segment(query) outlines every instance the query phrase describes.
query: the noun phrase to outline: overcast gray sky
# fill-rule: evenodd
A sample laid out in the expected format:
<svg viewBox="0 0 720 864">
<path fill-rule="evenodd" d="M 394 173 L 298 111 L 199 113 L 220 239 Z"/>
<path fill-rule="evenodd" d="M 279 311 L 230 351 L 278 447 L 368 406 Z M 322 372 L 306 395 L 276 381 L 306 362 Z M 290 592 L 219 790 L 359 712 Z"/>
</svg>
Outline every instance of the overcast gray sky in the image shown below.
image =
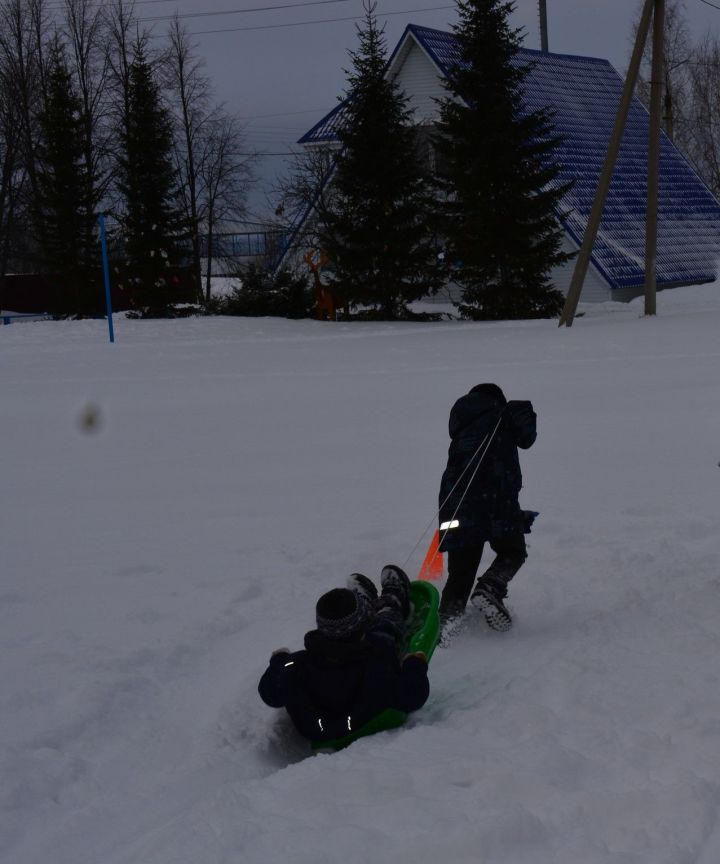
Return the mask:
<svg viewBox="0 0 720 864">
<path fill-rule="evenodd" d="M 248 148 L 265 153 L 278 154 L 294 149 L 296 139 L 334 106 L 346 87 L 345 69 L 349 66 L 348 50 L 357 47 L 355 20 L 363 16 L 361 0 L 308 0 L 139 0 L 136 13 L 143 18 L 173 14 L 201 13 L 201 17 L 183 19 L 196 38 L 217 93 L 246 123 Z M 623 74 L 632 48 L 632 24 L 642 0 L 547 0 L 550 51 L 606 58 Z M 385 23 L 388 48 L 392 50 L 408 22 L 447 30 L 455 19 L 454 5 L 447 0 L 378 0 L 377 15 Z M 720 0 L 685 0 L 686 18 L 695 37 L 720 28 Z M 540 48 L 538 0 L 517 0 L 512 24 L 525 30 L 525 48 Z M 286 156 L 266 156 L 257 167 L 261 183 L 250 199 L 254 215 L 262 216 L 265 192 L 273 186 L 273 176 L 282 172 Z M 155 33 L 163 32 L 167 24 L 159 20 L 152 25 Z M 290 8 L 260 11 L 248 11 L 269 6 L 285 6 Z"/>
</svg>

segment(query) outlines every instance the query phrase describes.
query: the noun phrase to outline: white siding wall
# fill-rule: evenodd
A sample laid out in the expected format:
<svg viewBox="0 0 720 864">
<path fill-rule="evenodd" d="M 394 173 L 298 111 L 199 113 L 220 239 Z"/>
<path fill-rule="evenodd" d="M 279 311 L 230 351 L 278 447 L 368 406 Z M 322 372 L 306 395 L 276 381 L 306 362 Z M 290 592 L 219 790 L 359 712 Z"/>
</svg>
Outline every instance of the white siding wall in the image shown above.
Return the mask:
<svg viewBox="0 0 720 864">
<path fill-rule="evenodd" d="M 621 289 L 617 289 L 613 291 L 610 299 L 620 302 L 628 302 L 633 299 L 644 294 L 644 286 L 640 287 L 634 287 Z"/>
<path fill-rule="evenodd" d="M 613 299 L 609 285 L 604 278 L 591 263 L 588 269 L 580 298 L 582 302 L 603 302 Z M 553 286 L 567 296 L 575 266 L 576 258 L 574 258 L 564 264 L 552 269 L 550 276 Z M 562 245 L 562 251 L 566 253 L 578 252 L 578 247 L 566 233 Z"/>
<path fill-rule="evenodd" d="M 413 39 L 409 38 L 406 44 L 395 58 L 394 63 L 396 82 L 409 98 L 409 108 L 413 111 L 415 123 L 430 123 L 437 117 L 438 111 L 436 100 L 443 98 L 447 95 L 435 66 L 423 50 Z M 637 295 L 639 291 L 613 292 L 604 278 L 591 263 L 588 269 L 581 297 L 582 302 L 604 302 L 612 299 L 625 300 Z M 556 288 L 567 296 L 575 264 L 575 258 L 564 265 L 551 270 L 551 280 Z M 451 297 L 455 302 L 459 297 L 459 289 L 454 285 L 436 294 L 435 302 L 447 302 Z M 565 234 L 562 247 L 564 252 L 578 252 L 578 246 Z"/>
<path fill-rule="evenodd" d="M 438 111 L 436 100 L 447 95 L 435 66 L 425 53 L 413 39 L 408 39 L 407 45 L 395 59 L 394 66 L 398 70 L 395 79 L 399 86 L 409 98 L 409 106 L 413 112 L 415 123 L 429 123 L 437 117 Z M 610 286 L 592 264 L 588 269 L 582 293 L 582 302 L 602 302 L 613 299 Z M 566 296 L 568 291 L 575 263 L 573 259 L 564 265 L 553 269 L 551 279 L 556 288 Z M 563 252 L 577 252 L 577 247 L 567 234 L 563 241 Z M 446 292 L 441 292 L 437 298 L 439 302 L 448 302 Z M 449 292 L 455 300 L 459 292 L 456 288 Z"/>
<path fill-rule="evenodd" d="M 399 86 L 409 98 L 408 106 L 414 113 L 414 122 L 419 123 L 427 122 L 436 118 L 438 113 L 437 103 L 433 100 L 443 98 L 446 94 L 436 68 L 424 52 L 414 40 L 408 40 L 410 48 L 404 53 L 404 57 L 396 57 L 396 62 L 401 64 L 395 79 Z"/>
</svg>

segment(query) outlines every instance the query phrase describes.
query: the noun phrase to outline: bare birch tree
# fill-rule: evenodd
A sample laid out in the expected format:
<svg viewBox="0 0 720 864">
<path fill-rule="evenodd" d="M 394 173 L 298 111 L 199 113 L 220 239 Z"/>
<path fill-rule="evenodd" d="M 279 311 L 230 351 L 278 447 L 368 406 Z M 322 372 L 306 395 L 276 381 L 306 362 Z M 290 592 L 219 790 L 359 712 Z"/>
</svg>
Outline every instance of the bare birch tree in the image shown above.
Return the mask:
<svg viewBox="0 0 720 864">
<path fill-rule="evenodd" d="M 205 295 L 206 303 L 211 299 L 212 264 L 214 255 L 214 237 L 217 227 L 227 221 L 237 221 L 245 216 L 245 207 L 248 185 L 251 179 L 251 158 L 243 154 L 244 134 L 237 118 L 218 107 L 206 123 L 202 158 L 199 169 L 204 191 L 200 216 L 207 233 L 207 265 Z"/>
<path fill-rule="evenodd" d="M 714 194 L 720 197 L 720 40 L 709 32 L 696 44 L 692 40 L 687 22 L 685 0 L 666 0 L 663 114 L 665 131 L 689 161 Z M 651 47 L 647 44 L 644 61 L 644 74 L 639 84 L 639 97 L 649 105 L 649 75 Z"/>
<path fill-rule="evenodd" d="M 109 55 L 105 39 L 107 31 L 104 8 L 91 0 L 65 0 L 64 15 L 64 33 L 78 94 L 81 102 L 84 137 L 83 147 L 87 188 L 85 196 L 89 206 L 94 209 L 105 193 L 110 179 L 107 142 L 109 133 L 108 124 L 108 102 L 107 82 L 109 67 Z M 94 222 L 91 218 L 87 223 L 88 235 L 85 239 L 85 248 L 89 251 L 93 249 Z"/>
<path fill-rule="evenodd" d="M 33 232 L 31 216 L 39 195 L 37 175 L 38 116 L 44 105 L 46 90 L 44 47 L 49 29 L 43 0 L 0 0 L 0 66 L 2 70 L 4 113 L 9 144 L 4 155 L 13 159 L 7 166 L 11 177 L 20 178 L 13 186 L 13 196 L 6 188 L 6 207 L 12 196 L 14 222 L 22 217 L 26 245 L 31 253 Z M 9 235 L 5 235 L 3 245 L 9 245 Z M 6 248 L 6 258 L 11 254 Z"/>
<path fill-rule="evenodd" d="M 134 21 L 134 2 L 126 2 L 126 0 L 114 0 L 113 4 L 109 5 L 106 12 L 106 23 L 108 35 L 108 55 L 109 79 L 111 86 L 118 94 L 119 108 L 115 111 L 117 119 L 121 125 L 125 126 L 129 112 L 130 70 L 132 59 L 132 28 Z"/>
<path fill-rule="evenodd" d="M 689 135 L 687 110 L 691 94 L 691 69 L 690 64 L 693 54 L 693 46 L 687 22 L 685 0 L 666 0 L 664 26 L 663 87 L 663 127 L 668 137 L 672 139 L 680 149 L 686 150 Z M 647 39 L 638 82 L 638 95 L 647 107 L 650 103 L 650 86 L 652 51 L 652 39 Z M 639 13 L 634 26 L 633 43 L 636 37 L 639 18 Z"/>
<path fill-rule="evenodd" d="M 720 42 L 716 36 L 707 34 L 695 50 L 693 62 L 691 66 L 691 87 L 692 97 L 688 116 L 689 135 L 687 154 L 694 166 L 716 197 L 720 197 Z"/>
<path fill-rule="evenodd" d="M 26 176 L 21 157 L 20 140 L 17 132 L 20 127 L 20 118 L 14 98 L 12 82 L 8 80 L 4 63 L 4 58 L 0 56 L 0 308 L 3 307 L 3 289 L 10 256 L 12 238 L 15 231 L 17 201 L 22 192 Z"/>
<path fill-rule="evenodd" d="M 244 214 L 247 185 L 250 179 L 250 159 L 242 153 L 244 138 L 239 120 L 214 102 L 211 84 L 204 71 L 206 61 L 200 58 L 187 30 L 176 15 L 171 24 L 168 36 L 169 44 L 165 57 L 165 73 L 171 98 L 168 102 L 175 119 L 175 154 L 186 217 L 191 230 L 192 262 L 199 298 L 203 297 L 201 261 L 202 233 L 206 235 L 207 267 L 205 281 L 205 301 L 210 301 L 215 232 L 218 225 L 227 219 L 238 219 Z"/>
<path fill-rule="evenodd" d="M 192 266 L 198 299 L 202 299 L 202 282 L 200 236 L 201 185 L 202 179 L 199 175 L 199 165 L 203 157 L 205 127 L 209 119 L 211 92 L 210 82 L 203 72 L 205 61 L 196 55 L 196 46 L 192 43 L 187 30 L 175 14 L 168 33 L 169 44 L 164 63 L 165 73 L 173 98 L 170 106 L 176 123 L 174 153 L 181 182 L 180 188 L 191 236 L 192 252 Z"/>
<path fill-rule="evenodd" d="M 107 194 L 110 211 L 117 217 L 121 208 L 121 197 L 117 191 L 118 165 L 122 150 L 121 143 L 127 136 L 129 127 L 130 109 L 130 83 L 134 46 L 138 40 L 144 47 L 145 43 L 144 34 L 140 32 L 135 17 L 135 0 L 113 0 L 106 8 L 106 21 L 108 66 L 107 87 L 109 136 L 107 145 L 111 163 L 111 175 Z"/>
<path fill-rule="evenodd" d="M 332 186 L 330 182 L 338 152 L 334 147 L 322 145 L 311 148 L 297 154 L 287 175 L 280 178 L 278 187 L 275 191 L 278 203 L 274 210 L 278 229 L 289 236 L 291 244 L 285 255 L 285 262 L 289 267 L 307 272 L 307 264 L 299 264 L 299 254 L 308 250 L 320 250 L 319 226 L 323 217 L 332 208 Z"/>
</svg>

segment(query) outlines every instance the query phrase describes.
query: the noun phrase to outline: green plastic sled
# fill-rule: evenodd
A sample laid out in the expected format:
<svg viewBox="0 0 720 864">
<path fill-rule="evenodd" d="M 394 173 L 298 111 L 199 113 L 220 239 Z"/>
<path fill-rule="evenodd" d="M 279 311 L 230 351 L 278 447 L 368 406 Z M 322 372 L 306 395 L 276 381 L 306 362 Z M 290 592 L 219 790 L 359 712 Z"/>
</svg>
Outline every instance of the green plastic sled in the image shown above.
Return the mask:
<svg viewBox="0 0 720 864">
<path fill-rule="evenodd" d="M 406 642 L 398 648 L 400 655 L 422 651 L 429 661 L 438 643 L 440 636 L 440 624 L 438 610 L 440 597 L 437 589 L 431 583 L 424 581 L 412 581 L 410 592 L 412 608 L 412 616 L 408 629 Z M 311 742 L 313 750 L 317 752 L 323 751 L 332 752 L 345 748 L 359 738 L 401 726 L 407 719 L 407 713 L 394 709 L 386 709 L 358 729 L 345 736 L 327 741 L 317 741 Z"/>
</svg>

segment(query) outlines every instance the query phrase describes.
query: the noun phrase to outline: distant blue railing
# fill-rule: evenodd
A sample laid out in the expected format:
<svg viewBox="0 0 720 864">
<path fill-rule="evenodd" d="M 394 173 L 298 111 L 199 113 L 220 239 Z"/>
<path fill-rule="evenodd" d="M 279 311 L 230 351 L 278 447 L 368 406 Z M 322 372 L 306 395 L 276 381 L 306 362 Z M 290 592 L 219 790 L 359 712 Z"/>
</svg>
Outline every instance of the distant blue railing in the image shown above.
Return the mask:
<svg viewBox="0 0 720 864">
<path fill-rule="evenodd" d="M 9 313 L 1 315 L 3 325 L 10 325 L 16 320 L 52 320 L 53 316 L 48 313 Z"/>
<path fill-rule="evenodd" d="M 286 233 L 279 231 L 258 231 L 254 232 L 225 233 L 213 235 L 212 244 L 213 257 L 218 258 L 225 257 L 229 258 L 272 257 L 277 255 L 279 250 L 283 248 L 287 240 Z M 200 235 L 200 251 L 201 257 L 207 257 L 208 244 L 206 235 Z"/>
</svg>

